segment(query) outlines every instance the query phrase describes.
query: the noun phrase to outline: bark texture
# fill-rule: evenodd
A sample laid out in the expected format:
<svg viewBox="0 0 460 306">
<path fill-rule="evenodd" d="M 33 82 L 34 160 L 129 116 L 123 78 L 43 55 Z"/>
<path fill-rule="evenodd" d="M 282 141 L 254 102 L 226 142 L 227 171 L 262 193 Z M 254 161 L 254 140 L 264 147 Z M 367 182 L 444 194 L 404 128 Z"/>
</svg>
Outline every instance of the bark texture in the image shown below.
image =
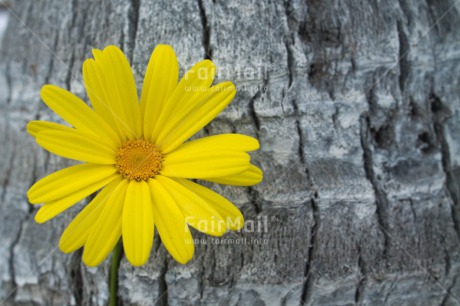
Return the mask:
<svg viewBox="0 0 460 306">
<path fill-rule="evenodd" d="M 90 269 L 81 264 L 81 253 L 63 254 L 57 249 L 60 233 L 85 203 L 80 204 L 46 224 L 38 225 L 32 220 L 37 209 L 27 203 L 26 190 L 38 179 L 71 163 L 42 151 L 25 132 L 26 123 L 31 119 L 60 120 L 40 101 L 39 90 L 43 84 L 53 83 L 85 98 L 81 75 L 82 60 L 91 56 L 91 49 L 113 44 L 120 46 L 130 58 L 139 88 L 151 52 L 157 43 L 169 43 L 176 49 L 182 71 L 204 57 L 212 58 L 219 68 L 217 82 L 228 78 L 237 84 L 239 91 L 234 102 L 201 133 L 240 132 L 258 137 L 262 147 L 252 158 L 265 172 L 264 182 L 252 188 L 210 186 L 238 205 L 248 220 L 266 222 L 267 231 L 250 230 L 229 234 L 225 238 L 260 239 L 247 244 L 198 244 L 193 261 L 183 266 L 174 262 L 157 239 L 148 265 L 134 269 L 123 259 L 121 263 L 118 296 L 125 305 L 459 305 L 460 295 L 460 141 L 460 3 L 454 0 L 328 1 L 201 0 L 178 2 L 163 0 L 100 1 L 18 0 L 12 3 L 9 27 L 2 43 L 0 72 L 0 305 L 105 305 L 108 299 L 107 279 L 109 259 L 98 268 Z"/>
</svg>

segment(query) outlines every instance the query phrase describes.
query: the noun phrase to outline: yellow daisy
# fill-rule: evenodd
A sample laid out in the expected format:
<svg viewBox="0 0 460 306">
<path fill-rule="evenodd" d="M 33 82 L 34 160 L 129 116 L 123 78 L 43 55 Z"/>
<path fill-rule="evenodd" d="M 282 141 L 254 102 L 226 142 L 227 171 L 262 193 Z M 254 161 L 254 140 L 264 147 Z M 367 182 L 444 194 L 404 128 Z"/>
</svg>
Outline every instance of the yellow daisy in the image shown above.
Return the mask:
<svg viewBox="0 0 460 306">
<path fill-rule="evenodd" d="M 45 121 L 30 121 L 27 130 L 44 149 L 63 157 L 83 162 L 48 175 L 34 184 L 28 191 L 28 198 L 31 204 L 44 203 L 35 216 L 37 223 L 46 222 L 88 196 L 100 190 L 92 200 L 69 225 L 60 237 L 59 248 L 67 254 L 84 246 L 83 262 L 90 267 L 100 264 L 114 248 L 121 236 L 126 257 L 133 266 L 143 265 L 148 259 L 152 248 L 155 226 L 164 245 L 174 259 L 181 263 L 187 263 L 193 256 L 194 246 L 189 226 L 213 236 L 220 236 L 228 230 L 239 230 L 243 225 L 243 215 L 233 204 L 219 194 L 190 180 L 199 179 L 222 184 L 248 186 L 259 183 L 262 179 L 262 171 L 250 163 L 248 152 L 259 149 L 259 142 L 251 137 L 238 134 L 222 134 L 185 142 L 218 115 L 233 99 L 237 90 L 231 82 L 225 82 L 212 86 L 216 68 L 210 60 L 204 60 L 194 65 L 178 83 L 179 68 L 177 58 L 170 45 L 158 45 L 153 52 L 145 74 L 140 103 L 138 98 L 135 81 L 128 60 L 119 48 L 110 45 L 103 50 L 93 50 L 94 59 L 87 59 L 83 66 L 83 79 L 92 108 L 72 93 L 53 85 L 44 85 L 40 95 L 46 105 L 72 127 Z"/>
</svg>

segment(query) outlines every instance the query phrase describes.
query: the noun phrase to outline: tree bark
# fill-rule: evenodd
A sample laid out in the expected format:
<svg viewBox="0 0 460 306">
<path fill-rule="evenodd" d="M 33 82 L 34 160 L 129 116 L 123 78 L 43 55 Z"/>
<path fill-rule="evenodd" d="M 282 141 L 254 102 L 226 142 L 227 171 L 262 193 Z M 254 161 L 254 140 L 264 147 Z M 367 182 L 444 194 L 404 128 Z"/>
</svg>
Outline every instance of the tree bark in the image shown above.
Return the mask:
<svg viewBox="0 0 460 306">
<path fill-rule="evenodd" d="M 201 58 L 211 58 L 219 68 L 216 82 L 229 79 L 238 86 L 239 92 L 230 106 L 203 131 L 201 135 L 228 132 L 247 133 L 260 139 L 261 149 L 252 155 L 253 162 L 262 168 L 265 175 L 263 183 L 250 188 L 209 185 L 241 208 L 246 220 L 254 221 L 254 231 L 249 224 L 243 232 L 226 234 L 221 244 L 195 232 L 194 237 L 206 239 L 197 245 L 193 260 L 185 265 L 177 264 L 167 253 L 157 237 L 149 263 L 136 269 L 123 258 L 119 270 L 119 298 L 124 305 L 458 305 L 460 298 L 460 141 L 460 32 L 459 3 L 453 0 L 345 1 L 336 0 L 236 1 L 204 0 L 177 2 L 162 0 L 100 1 L 16 0 L 10 8 L 10 23 L 2 45 L 0 64 L 0 184 L 0 305 L 107 305 L 109 259 L 97 268 L 87 268 L 81 262 L 81 252 L 62 254 L 57 247 L 62 230 L 85 204 L 80 204 L 51 221 L 38 226 L 33 219 L 37 208 L 27 203 L 26 190 L 38 179 L 71 163 L 43 151 L 25 131 L 27 121 L 35 119 L 60 121 L 40 100 L 39 90 L 46 83 L 57 84 L 86 99 L 81 74 L 82 61 L 91 56 L 91 49 L 114 44 L 122 48 L 131 61 L 139 89 L 150 54 L 157 43 L 171 44 L 177 53 L 182 73 Z"/>
</svg>

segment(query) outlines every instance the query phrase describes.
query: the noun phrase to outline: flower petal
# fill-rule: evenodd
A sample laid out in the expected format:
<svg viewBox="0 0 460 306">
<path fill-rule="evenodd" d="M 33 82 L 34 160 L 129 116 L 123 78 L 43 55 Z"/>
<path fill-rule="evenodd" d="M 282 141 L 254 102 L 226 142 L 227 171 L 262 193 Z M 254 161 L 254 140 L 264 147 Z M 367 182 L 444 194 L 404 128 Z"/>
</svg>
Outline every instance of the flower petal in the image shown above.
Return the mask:
<svg viewBox="0 0 460 306">
<path fill-rule="evenodd" d="M 80 190 L 88 187 L 102 180 L 111 176 L 116 172 L 116 168 L 114 166 L 89 164 L 79 164 L 58 171 L 43 178 L 34 184 L 29 190 L 27 194 L 30 203 L 35 204 L 51 201 L 65 197 Z"/>
<path fill-rule="evenodd" d="M 164 157 L 163 166 L 160 174 L 171 177 L 196 178 L 217 177 L 231 175 L 243 172 L 248 169 L 250 160 L 249 156 L 246 152 L 227 150 L 206 150 L 198 151 L 192 148 L 190 149 L 186 148 L 180 148 Z"/>
<path fill-rule="evenodd" d="M 202 101 L 201 96 L 205 96 L 214 79 L 216 70 L 215 65 L 209 60 L 203 60 L 192 67 L 183 77 L 163 107 L 157 121 L 153 132 L 152 139 L 153 142 L 160 142 L 160 138 L 159 135 L 163 133 L 165 128 L 172 125 L 173 127 L 177 124 L 173 124 L 170 122 L 178 122 L 182 118 L 184 113 L 187 114 L 187 110 L 194 109 L 197 103 L 193 101 Z"/>
<path fill-rule="evenodd" d="M 230 82 L 224 82 L 210 88 L 202 99 L 200 104 L 187 114 L 186 118 L 179 122 L 166 133 L 165 132 L 159 137 L 155 139 L 155 142 L 162 152 L 168 153 L 176 148 L 206 125 L 218 115 L 233 99 L 236 93 L 236 87 Z"/>
<path fill-rule="evenodd" d="M 211 203 L 205 200 L 181 184 L 172 179 L 159 175 L 154 178 L 159 181 L 167 191 L 175 200 L 183 214 L 187 223 L 194 228 L 209 235 L 216 236 L 220 236 L 225 233 L 227 229 L 225 221 L 219 213 L 213 207 Z"/>
<path fill-rule="evenodd" d="M 36 136 L 37 143 L 45 149 L 54 154 L 67 158 L 91 163 L 104 164 L 115 164 L 116 151 L 107 144 L 101 141 L 96 139 L 85 133 L 74 129 L 71 129 L 66 131 L 53 130 L 43 131 Z"/>
<path fill-rule="evenodd" d="M 114 174 L 113 175 L 94 183 L 83 188 L 71 194 L 61 198 L 45 203 L 45 205 L 41 207 L 35 216 L 35 221 L 38 223 L 43 223 L 53 218 L 57 215 L 74 205 L 78 202 L 105 186 L 118 177 L 118 175 Z"/>
<path fill-rule="evenodd" d="M 150 179 L 148 182 L 152 198 L 153 206 L 153 213 L 155 224 L 161 239 L 165 247 L 174 259 L 183 265 L 193 257 L 194 249 L 194 244 L 190 231 L 183 215 L 173 197 L 167 191 L 160 182 L 154 179 Z"/>
<path fill-rule="evenodd" d="M 86 243 L 87 239 L 100 215 L 107 201 L 116 187 L 120 184 L 122 178 L 118 177 L 100 191 L 97 195 L 76 217 L 67 227 L 60 238 L 59 245 L 60 249 L 65 253 L 70 253 L 80 248 Z"/>
<path fill-rule="evenodd" d="M 86 104 L 76 96 L 66 90 L 53 85 L 46 85 L 42 87 L 40 94 L 42 99 L 48 107 L 49 107 L 64 120 L 76 128 L 84 132 L 94 135 L 99 138 L 103 138 L 108 140 L 116 147 L 119 143 L 119 138 L 113 129 L 97 114 Z"/>
<path fill-rule="evenodd" d="M 247 170 L 241 173 L 236 174 L 228 176 L 221 177 L 215 178 L 204 178 L 204 180 L 220 184 L 238 186 L 252 186 L 257 184 L 261 182 L 263 178 L 263 172 L 257 167 L 251 164 Z"/>
<path fill-rule="evenodd" d="M 99 264 L 106 258 L 113 249 L 121 237 L 122 229 L 122 213 L 128 182 L 127 180 L 122 180 L 120 184 L 113 190 L 112 194 L 108 200 L 88 237 L 83 253 L 82 260 L 85 264 L 91 267 L 97 266 Z"/>
<path fill-rule="evenodd" d="M 244 225 L 244 220 L 243 216 L 237 207 L 225 198 L 217 193 L 205 187 L 185 179 L 174 179 L 179 183 L 186 187 L 190 190 L 195 193 L 199 196 L 213 205 L 213 206 L 226 221 L 227 223 L 227 228 L 230 230 L 240 230 Z"/>
<path fill-rule="evenodd" d="M 95 59 L 87 59 L 83 64 L 83 78 L 87 94 L 96 113 L 104 119 L 115 131 L 120 138 L 124 140 L 125 135 L 118 125 L 117 118 L 118 118 L 111 105 L 111 99 L 108 92 L 108 86 L 100 65 L 96 64 Z"/>
<path fill-rule="evenodd" d="M 68 127 L 57 123 L 38 120 L 32 120 L 34 121 L 30 121 L 27 125 L 27 131 L 31 136 L 36 137 L 36 136 L 39 132 L 47 130 L 60 131 L 65 131 L 74 130 L 70 127 Z"/>
<path fill-rule="evenodd" d="M 177 85 L 179 73 L 179 65 L 174 51 L 170 45 L 158 45 L 154 50 L 152 54 L 146 71 L 142 90 L 140 106 L 143 123 L 143 131 L 145 139 L 150 139 L 151 136 L 156 123 L 165 104 Z"/>
<path fill-rule="evenodd" d="M 150 254 L 154 237 L 154 222 L 152 210 L 152 202 L 148 184 L 144 181 L 139 182 L 135 181 L 130 181 L 127 189 L 122 216 L 122 235 L 124 251 L 129 262 L 136 267 L 146 263 Z"/>
<path fill-rule="evenodd" d="M 94 78 L 99 79 L 99 86 L 105 86 L 101 91 L 105 92 L 100 97 L 110 108 L 113 116 L 120 130 L 130 139 L 134 139 L 141 136 L 141 129 L 140 112 L 135 81 L 130 66 L 126 57 L 118 47 L 114 46 L 108 46 L 101 52 L 95 52 L 95 61 L 89 61 L 85 69 L 90 69 L 86 75 L 87 85 L 92 85 L 90 89 L 96 86 L 97 82 Z M 89 68 L 92 64 L 100 68 L 93 67 L 94 69 Z M 98 100 L 96 95 L 94 102 Z"/>
<path fill-rule="evenodd" d="M 247 152 L 256 150 L 259 148 L 259 144 L 258 140 L 252 137 L 240 134 L 221 134 L 219 135 L 209 136 L 187 142 L 181 145 L 176 151 L 182 150 L 186 150 L 190 153 L 191 152 L 195 152 L 199 153 L 203 151 L 212 150 L 224 150 L 243 151 Z"/>
</svg>

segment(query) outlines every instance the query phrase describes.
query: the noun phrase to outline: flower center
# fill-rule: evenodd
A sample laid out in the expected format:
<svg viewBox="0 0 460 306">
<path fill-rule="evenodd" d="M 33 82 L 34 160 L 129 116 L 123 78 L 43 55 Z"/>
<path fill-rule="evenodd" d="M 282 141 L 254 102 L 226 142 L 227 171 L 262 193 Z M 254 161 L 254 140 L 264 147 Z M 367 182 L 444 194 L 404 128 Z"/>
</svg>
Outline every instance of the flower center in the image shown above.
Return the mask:
<svg viewBox="0 0 460 306">
<path fill-rule="evenodd" d="M 153 144 L 146 140 L 139 139 L 137 140 L 129 140 L 125 142 L 119 147 L 116 162 L 117 171 L 123 178 L 131 180 L 142 181 L 142 180 L 146 181 L 150 178 L 152 178 L 159 173 L 162 167 L 162 156 L 160 152 Z"/>
</svg>

